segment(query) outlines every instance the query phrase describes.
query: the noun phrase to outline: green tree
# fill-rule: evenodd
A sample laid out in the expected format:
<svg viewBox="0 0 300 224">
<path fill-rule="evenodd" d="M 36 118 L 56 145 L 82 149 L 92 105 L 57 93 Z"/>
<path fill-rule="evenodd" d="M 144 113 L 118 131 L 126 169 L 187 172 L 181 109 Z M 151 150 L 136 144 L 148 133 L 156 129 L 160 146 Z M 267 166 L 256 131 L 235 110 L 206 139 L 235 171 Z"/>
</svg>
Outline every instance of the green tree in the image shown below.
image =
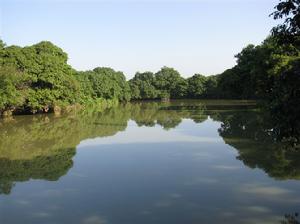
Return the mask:
<svg viewBox="0 0 300 224">
<path fill-rule="evenodd" d="M 90 77 L 93 87 L 93 89 L 97 97 L 101 97 L 111 99 L 115 98 L 121 101 L 126 101 L 130 100 L 130 88 L 123 73 L 121 72 L 117 72 L 110 68 L 100 67 L 93 69 L 94 73 L 95 74 Z"/>
<path fill-rule="evenodd" d="M 277 37 L 280 43 L 283 44 L 291 44 L 297 46 L 299 49 L 300 45 L 300 35 L 299 37 L 300 29 L 300 1 L 298 0 L 283 0 L 276 6 L 275 7 L 275 11 L 271 14 L 275 20 L 281 19 L 285 19 L 283 23 L 278 25 L 272 29 L 272 32 L 273 36 Z"/>
<path fill-rule="evenodd" d="M 188 97 L 193 98 L 202 98 L 204 95 L 206 91 L 206 88 L 205 83 L 207 80 L 208 79 L 204 76 L 199 74 L 195 74 L 195 75 L 187 79 L 188 85 Z"/>
<path fill-rule="evenodd" d="M 5 47 L 2 53 L 2 63 L 1 70 L 6 67 L 12 67 L 17 71 L 21 72 L 21 74 L 26 74 L 26 78 L 23 79 L 22 88 L 22 95 L 25 97 L 23 105 L 14 105 L 25 111 L 35 112 L 42 111 L 46 112 L 54 108 L 55 105 L 63 105 L 74 104 L 76 101 L 78 90 L 78 84 L 73 76 L 74 71 L 67 63 L 67 54 L 59 48 L 46 40 L 35 45 L 23 48 L 15 46 Z"/>
<path fill-rule="evenodd" d="M 145 72 L 143 73 L 137 72 L 134 77 L 134 78 L 129 81 L 131 89 L 133 99 L 156 99 L 158 98 L 160 93 L 159 90 L 156 89 L 155 84 L 155 78 L 153 73 L 151 72 Z"/>
<path fill-rule="evenodd" d="M 0 112 L 5 110 L 9 110 L 13 111 L 17 107 L 21 107 L 24 103 L 25 98 L 24 87 L 24 81 L 25 75 L 17 71 L 16 71 L 14 67 L 7 67 L 1 66 L 0 69 Z"/>
<path fill-rule="evenodd" d="M 179 72 L 172 68 L 164 67 L 162 69 L 155 74 L 155 87 L 159 90 L 160 90 L 162 94 L 166 96 L 169 95 L 171 99 L 172 98 L 182 98 L 186 95 L 188 86 L 186 80 L 180 76 Z"/>
</svg>

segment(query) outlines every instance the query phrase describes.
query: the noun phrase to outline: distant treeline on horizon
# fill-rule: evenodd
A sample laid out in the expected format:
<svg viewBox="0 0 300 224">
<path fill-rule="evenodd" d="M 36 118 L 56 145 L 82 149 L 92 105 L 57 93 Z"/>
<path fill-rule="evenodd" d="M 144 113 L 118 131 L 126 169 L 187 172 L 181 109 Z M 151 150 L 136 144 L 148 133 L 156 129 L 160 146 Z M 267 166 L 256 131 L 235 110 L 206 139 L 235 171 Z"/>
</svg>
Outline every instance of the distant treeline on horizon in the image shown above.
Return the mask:
<svg viewBox="0 0 300 224">
<path fill-rule="evenodd" d="M 73 105 L 83 105 L 104 104 L 108 106 L 122 101 L 160 99 L 180 99 L 184 98 L 203 99 L 263 99 L 269 102 L 272 109 L 277 110 L 286 106 L 299 108 L 300 89 L 300 41 L 299 34 L 300 26 L 299 21 L 300 3 L 293 2 L 291 6 L 290 1 L 282 1 L 276 7 L 273 15 L 275 19 L 286 17 L 285 23 L 273 28 L 272 33 L 259 46 L 249 45 L 236 55 L 237 63 L 234 67 L 225 71 L 221 74 L 210 76 L 205 76 L 197 74 L 185 79 L 174 68 L 164 67 L 156 73 L 148 72 L 138 73 L 128 82 L 123 73 L 110 68 L 100 67 L 87 71 L 77 71 L 67 64 L 68 56 L 62 49 L 47 41 L 43 41 L 35 45 L 23 47 L 15 46 L 7 46 L 0 39 L 0 114 L 35 113 L 50 112 Z"/>
</svg>

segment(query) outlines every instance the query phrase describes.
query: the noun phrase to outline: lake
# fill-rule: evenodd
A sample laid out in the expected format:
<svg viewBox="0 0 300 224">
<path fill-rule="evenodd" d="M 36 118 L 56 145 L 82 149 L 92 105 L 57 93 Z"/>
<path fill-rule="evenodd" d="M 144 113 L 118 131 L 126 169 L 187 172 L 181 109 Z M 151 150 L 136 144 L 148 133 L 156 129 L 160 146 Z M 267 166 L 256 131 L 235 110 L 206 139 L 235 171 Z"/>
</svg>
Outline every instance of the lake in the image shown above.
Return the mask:
<svg viewBox="0 0 300 224">
<path fill-rule="evenodd" d="M 47 115 L 19 116 L 0 120 L 0 223 L 8 224 L 23 223 L 38 224 L 71 223 L 94 224 L 181 224 L 216 223 L 278 223 L 289 218 L 285 215 L 300 212 L 300 152 L 285 150 L 284 146 L 275 142 L 272 133 L 272 129 L 253 101 L 207 101 L 187 100 L 185 101 L 130 103 L 106 110 L 102 112 L 88 111 L 75 112 L 62 116 Z"/>
</svg>

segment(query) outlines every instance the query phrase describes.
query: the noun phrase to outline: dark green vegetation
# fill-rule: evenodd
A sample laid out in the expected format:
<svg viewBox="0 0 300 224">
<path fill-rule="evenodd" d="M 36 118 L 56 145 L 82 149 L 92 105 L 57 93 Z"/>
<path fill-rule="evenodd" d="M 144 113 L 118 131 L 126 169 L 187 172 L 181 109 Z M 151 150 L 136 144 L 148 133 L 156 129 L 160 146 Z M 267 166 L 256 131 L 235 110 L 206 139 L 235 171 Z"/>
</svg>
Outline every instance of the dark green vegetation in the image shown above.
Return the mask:
<svg viewBox="0 0 300 224">
<path fill-rule="evenodd" d="M 63 50 L 49 42 L 44 41 L 32 46 L 25 47 L 7 46 L 0 40 L 0 114 L 6 115 L 15 114 L 23 114 L 53 112 L 60 113 L 62 109 L 69 110 L 74 107 L 93 106 L 104 108 L 123 102 L 131 100 L 166 99 L 179 99 L 183 98 L 202 99 L 263 99 L 267 109 L 272 115 L 275 122 L 286 124 L 277 128 L 281 135 L 280 139 L 288 139 L 291 132 L 295 136 L 300 136 L 299 130 L 300 122 L 299 116 L 300 112 L 300 47 L 299 43 L 300 29 L 300 4 L 298 0 L 282 1 L 275 7 L 276 11 L 271 15 L 276 19 L 285 19 L 282 24 L 274 28 L 269 37 L 257 46 L 249 45 L 236 55 L 237 65 L 221 74 L 213 76 L 205 76 L 197 74 L 189 78 L 185 79 L 173 68 L 164 67 L 155 74 L 151 72 L 136 73 L 133 79 L 127 81 L 123 73 L 115 71 L 110 68 L 96 68 L 91 71 L 77 71 L 67 64 L 67 55 Z M 294 143 L 298 141 L 293 138 Z M 286 122 L 281 122 L 282 118 Z"/>
<path fill-rule="evenodd" d="M 186 101 L 164 102 L 132 103 L 110 108 L 100 112 L 90 110 L 70 113 L 66 116 L 38 115 L 33 117 L 19 116 L 13 119 L 9 118 L 3 119 L 0 123 L 0 169 L 0 194 L 9 194 L 15 182 L 26 181 L 30 179 L 42 179 L 54 181 L 66 174 L 73 165 L 72 159 L 76 153 L 76 147 L 82 140 L 91 138 L 111 136 L 121 131 L 125 131 L 129 120 L 135 121 L 138 126 L 152 127 L 156 125 L 162 126 L 166 130 L 174 129 L 185 119 L 190 119 L 199 124 L 205 121 L 210 117 L 213 121 L 221 122 L 221 127 L 218 131 L 220 136 L 224 139 L 225 143 L 234 147 L 240 155 L 236 157 L 249 167 L 262 169 L 271 177 L 282 180 L 287 179 L 300 179 L 300 160 L 299 153 L 295 150 L 290 150 L 289 145 L 276 142 L 276 133 L 271 131 L 274 127 L 270 119 L 256 109 L 255 103 L 247 101 Z"/>
<path fill-rule="evenodd" d="M 30 113 L 58 111 L 62 108 L 66 108 L 71 105 L 79 104 L 84 105 L 92 102 L 111 103 L 117 100 L 128 99 L 126 93 L 128 87 L 124 75 L 111 69 L 101 68 L 97 68 L 92 71 L 82 72 L 78 72 L 71 68 L 67 63 L 67 54 L 50 42 L 41 42 L 35 45 L 23 48 L 16 46 L 5 47 L 1 41 L 0 48 L 0 111 L 3 113 Z"/>
</svg>

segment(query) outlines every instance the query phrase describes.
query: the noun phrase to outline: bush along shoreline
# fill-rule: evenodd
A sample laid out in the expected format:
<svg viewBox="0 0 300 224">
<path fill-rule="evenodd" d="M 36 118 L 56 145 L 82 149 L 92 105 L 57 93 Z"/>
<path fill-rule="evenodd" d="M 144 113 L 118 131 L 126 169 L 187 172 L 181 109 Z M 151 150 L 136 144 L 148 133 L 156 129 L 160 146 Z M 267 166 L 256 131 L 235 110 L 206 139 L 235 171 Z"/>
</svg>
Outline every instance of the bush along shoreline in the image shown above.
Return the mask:
<svg viewBox="0 0 300 224">
<path fill-rule="evenodd" d="M 67 64 L 68 57 L 64 51 L 50 42 L 44 41 L 34 45 L 25 47 L 13 46 L 7 46 L 0 40 L 0 115 L 5 116 L 24 114 L 51 113 L 59 114 L 70 110 L 94 107 L 102 109 L 114 106 L 121 102 L 148 100 L 191 99 L 220 99 L 265 100 L 268 105 L 276 110 L 280 110 L 283 104 L 288 107 L 288 103 L 294 104 L 294 108 L 299 108 L 297 98 L 299 94 L 300 79 L 299 74 L 300 63 L 299 50 L 292 45 L 280 47 L 274 37 L 268 37 L 260 46 L 249 45 L 236 55 L 237 65 L 221 74 L 210 76 L 196 74 L 188 78 L 183 78 L 179 72 L 172 68 L 164 67 L 156 73 L 148 72 L 137 72 L 133 78 L 127 81 L 124 74 L 111 68 L 100 67 L 87 71 L 77 71 Z"/>
<path fill-rule="evenodd" d="M 28 47 L 7 46 L 0 40 L 0 115 L 5 116 L 20 114 L 54 113 L 58 114 L 75 109 L 94 107 L 101 109 L 115 105 L 120 101 L 129 101 L 128 94 L 129 88 L 123 73 L 115 71 L 109 68 L 97 68 L 92 71 L 80 72 L 75 71 L 72 67 L 67 64 L 67 54 L 61 49 L 50 42 L 44 41 Z"/>
<path fill-rule="evenodd" d="M 155 100 L 159 99 L 165 101 L 172 99 L 237 99 L 252 100 L 258 99 L 266 101 L 266 106 L 269 111 L 274 114 L 274 119 L 288 118 L 287 123 L 299 123 L 300 101 L 300 2 L 286 0 L 279 3 L 271 15 L 275 20 L 280 19 L 283 23 L 273 28 L 269 36 L 259 45 L 249 45 L 236 55 L 236 65 L 220 74 L 209 76 L 196 74 L 188 78 L 183 78 L 179 72 L 172 68 L 164 67 L 155 73 L 149 72 L 137 72 L 133 78 L 127 81 L 123 72 L 116 71 L 111 68 L 100 67 L 87 71 L 77 71 L 67 64 L 68 56 L 62 49 L 47 41 L 43 41 L 34 45 L 22 47 L 16 46 L 6 46 L 4 42 L 0 39 L 0 114 L 6 116 L 15 114 L 58 113 L 76 108 L 92 106 L 102 108 L 113 106 L 119 102 L 127 102 L 131 100 Z"/>
</svg>

